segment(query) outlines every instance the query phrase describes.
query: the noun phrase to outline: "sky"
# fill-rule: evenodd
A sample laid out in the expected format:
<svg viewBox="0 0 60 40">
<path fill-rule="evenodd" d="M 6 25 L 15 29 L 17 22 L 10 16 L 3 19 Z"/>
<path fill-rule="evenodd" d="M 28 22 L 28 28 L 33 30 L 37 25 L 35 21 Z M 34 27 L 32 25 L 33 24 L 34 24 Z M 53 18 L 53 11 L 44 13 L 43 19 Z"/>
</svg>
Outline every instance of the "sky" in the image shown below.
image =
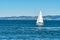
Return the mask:
<svg viewBox="0 0 60 40">
<path fill-rule="evenodd" d="M 0 0 L 0 17 L 4 17 L 8 16 L 6 17 L 11 16 L 37 16 L 39 14 L 40 10 L 41 10 L 44 16 L 49 15 L 60 15 L 60 0 Z"/>
</svg>

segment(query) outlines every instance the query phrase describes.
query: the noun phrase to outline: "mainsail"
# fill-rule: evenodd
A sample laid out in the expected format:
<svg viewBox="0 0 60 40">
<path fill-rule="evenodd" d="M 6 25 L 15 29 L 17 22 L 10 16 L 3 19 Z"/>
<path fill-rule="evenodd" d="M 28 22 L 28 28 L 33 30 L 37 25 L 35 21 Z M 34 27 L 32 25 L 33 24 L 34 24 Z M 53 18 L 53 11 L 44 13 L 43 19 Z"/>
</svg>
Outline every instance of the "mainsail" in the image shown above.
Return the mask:
<svg viewBox="0 0 60 40">
<path fill-rule="evenodd" d="M 41 10 L 37 19 L 37 25 L 43 25 L 43 18 Z"/>
</svg>

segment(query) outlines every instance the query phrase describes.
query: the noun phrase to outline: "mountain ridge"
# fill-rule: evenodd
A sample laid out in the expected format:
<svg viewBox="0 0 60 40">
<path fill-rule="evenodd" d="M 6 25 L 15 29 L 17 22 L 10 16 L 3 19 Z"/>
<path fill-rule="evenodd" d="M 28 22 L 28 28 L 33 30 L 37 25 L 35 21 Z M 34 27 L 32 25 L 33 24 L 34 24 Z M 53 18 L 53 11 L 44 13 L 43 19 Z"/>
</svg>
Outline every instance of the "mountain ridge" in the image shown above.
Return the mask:
<svg viewBox="0 0 60 40">
<path fill-rule="evenodd" d="M 0 20 L 37 20 L 37 17 L 39 16 L 13 16 L 9 17 L 0 17 Z M 46 15 L 48 16 L 43 16 L 43 19 L 46 20 L 60 20 L 60 16 L 56 16 Z"/>
</svg>

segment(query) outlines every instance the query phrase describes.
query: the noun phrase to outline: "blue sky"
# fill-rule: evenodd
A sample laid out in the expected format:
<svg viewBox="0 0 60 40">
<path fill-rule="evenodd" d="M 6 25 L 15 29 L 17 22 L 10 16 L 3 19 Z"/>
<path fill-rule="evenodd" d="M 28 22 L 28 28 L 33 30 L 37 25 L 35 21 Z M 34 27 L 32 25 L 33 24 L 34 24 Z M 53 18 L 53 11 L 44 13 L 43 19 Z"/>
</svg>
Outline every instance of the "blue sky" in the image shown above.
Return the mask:
<svg viewBox="0 0 60 40">
<path fill-rule="evenodd" d="M 60 15 L 60 0 L 0 0 L 0 17 L 9 16 L 37 16 L 38 15 L 40 10 L 43 12 L 43 15 Z"/>
</svg>

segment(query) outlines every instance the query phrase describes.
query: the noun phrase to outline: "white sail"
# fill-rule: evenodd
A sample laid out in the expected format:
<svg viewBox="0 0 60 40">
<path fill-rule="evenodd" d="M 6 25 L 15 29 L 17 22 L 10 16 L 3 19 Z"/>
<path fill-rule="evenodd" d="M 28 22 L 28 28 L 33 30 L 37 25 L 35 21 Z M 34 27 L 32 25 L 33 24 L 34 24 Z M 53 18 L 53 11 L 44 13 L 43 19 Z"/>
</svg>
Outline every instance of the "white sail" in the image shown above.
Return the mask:
<svg viewBox="0 0 60 40">
<path fill-rule="evenodd" d="M 37 25 L 43 25 L 43 19 L 42 12 L 40 11 L 37 21 Z"/>
</svg>

